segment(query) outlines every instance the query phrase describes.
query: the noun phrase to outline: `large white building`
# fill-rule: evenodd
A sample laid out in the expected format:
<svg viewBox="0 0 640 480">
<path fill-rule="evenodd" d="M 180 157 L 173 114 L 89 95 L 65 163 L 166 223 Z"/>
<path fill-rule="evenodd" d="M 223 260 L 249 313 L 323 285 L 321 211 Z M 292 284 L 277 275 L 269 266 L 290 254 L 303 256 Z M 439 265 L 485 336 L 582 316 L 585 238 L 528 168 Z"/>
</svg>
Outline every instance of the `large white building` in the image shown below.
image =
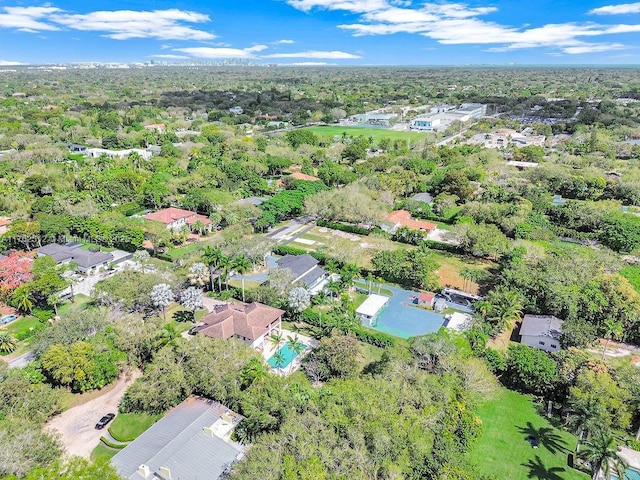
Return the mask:
<svg viewBox="0 0 640 480">
<path fill-rule="evenodd" d="M 480 104 L 462 104 L 459 108 L 455 109 L 448 105 L 440 105 L 431 109 L 429 114 L 416 117 L 410 124 L 410 130 L 414 131 L 435 132 L 443 131 L 455 121 L 467 122 L 475 118 L 480 118 L 486 115 L 486 105 Z"/>
<path fill-rule="evenodd" d="M 145 160 L 149 160 L 152 156 L 152 152 L 147 150 L 139 149 L 132 149 L 114 150 L 99 148 L 89 148 L 84 152 L 86 156 L 92 158 L 98 158 L 103 154 L 111 158 L 126 158 L 134 152 L 141 156 Z"/>
</svg>

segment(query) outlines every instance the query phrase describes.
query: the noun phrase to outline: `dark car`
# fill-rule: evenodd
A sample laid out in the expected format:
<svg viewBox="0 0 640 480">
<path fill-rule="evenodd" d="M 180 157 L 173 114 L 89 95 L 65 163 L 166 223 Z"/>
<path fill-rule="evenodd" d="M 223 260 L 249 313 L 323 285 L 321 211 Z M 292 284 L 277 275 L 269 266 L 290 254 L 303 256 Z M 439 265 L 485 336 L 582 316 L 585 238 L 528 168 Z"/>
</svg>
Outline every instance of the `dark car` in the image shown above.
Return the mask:
<svg viewBox="0 0 640 480">
<path fill-rule="evenodd" d="M 115 414 L 111 413 L 108 413 L 99 420 L 95 426 L 95 429 L 101 430 L 102 429 L 111 421 L 115 418 Z"/>
</svg>

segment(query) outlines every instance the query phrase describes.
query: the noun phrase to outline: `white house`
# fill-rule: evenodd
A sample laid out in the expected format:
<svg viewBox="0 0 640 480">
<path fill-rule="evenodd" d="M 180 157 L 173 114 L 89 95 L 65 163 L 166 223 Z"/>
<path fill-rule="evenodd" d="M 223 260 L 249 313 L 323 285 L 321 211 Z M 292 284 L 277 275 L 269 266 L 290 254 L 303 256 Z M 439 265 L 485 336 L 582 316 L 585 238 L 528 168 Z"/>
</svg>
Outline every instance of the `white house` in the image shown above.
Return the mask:
<svg viewBox="0 0 640 480">
<path fill-rule="evenodd" d="M 358 315 L 365 325 L 372 325 L 376 316 L 389 300 L 389 297 L 376 294 L 370 294 L 367 298 L 356 310 L 356 314 Z"/>
<path fill-rule="evenodd" d="M 454 331 L 461 332 L 467 330 L 471 327 L 471 316 L 463 313 L 455 312 L 450 315 L 446 316 L 446 321 L 444 326 L 449 329 Z"/>
<path fill-rule="evenodd" d="M 561 338 L 563 321 L 551 315 L 525 315 L 520 328 L 521 342 L 531 347 L 540 349 L 549 352 L 555 352 L 562 348 L 560 340 Z"/>
</svg>

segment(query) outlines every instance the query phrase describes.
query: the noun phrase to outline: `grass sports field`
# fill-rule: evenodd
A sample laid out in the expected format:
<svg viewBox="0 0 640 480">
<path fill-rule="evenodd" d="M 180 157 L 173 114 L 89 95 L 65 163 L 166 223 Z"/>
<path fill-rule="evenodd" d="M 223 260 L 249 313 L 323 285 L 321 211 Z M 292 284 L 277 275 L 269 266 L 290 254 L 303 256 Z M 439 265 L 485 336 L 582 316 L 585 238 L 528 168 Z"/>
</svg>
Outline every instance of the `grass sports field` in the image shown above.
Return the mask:
<svg viewBox="0 0 640 480">
<path fill-rule="evenodd" d="M 347 127 L 343 126 L 318 126 L 305 129 L 311 131 L 321 138 L 327 138 L 331 139 L 335 136 L 340 136 L 344 133 L 354 137 L 361 135 L 366 137 L 373 136 L 376 142 L 384 138 L 388 138 L 392 140 L 403 140 L 418 141 L 429 137 L 431 135 L 424 133 L 399 131 L 376 128 Z"/>
</svg>

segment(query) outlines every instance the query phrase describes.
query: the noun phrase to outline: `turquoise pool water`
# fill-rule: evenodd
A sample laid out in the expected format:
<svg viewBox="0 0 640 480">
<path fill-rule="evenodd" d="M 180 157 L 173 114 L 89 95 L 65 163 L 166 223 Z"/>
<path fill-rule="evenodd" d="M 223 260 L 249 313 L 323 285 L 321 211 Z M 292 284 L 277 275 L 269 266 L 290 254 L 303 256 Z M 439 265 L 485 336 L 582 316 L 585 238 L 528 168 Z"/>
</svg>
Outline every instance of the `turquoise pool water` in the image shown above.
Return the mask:
<svg viewBox="0 0 640 480">
<path fill-rule="evenodd" d="M 270 357 L 267 361 L 268 364 L 275 368 L 279 367 L 284 368 L 288 366 L 297 356 L 295 352 L 292 350 L 288 344 L 286 344 L 277 351 L 282 354 L 284 358 L 284 362 L 279 365 L 276 364 L 275 355 Z M 308 346 L 302 343 L 302 347 L 305 348 Z"/>
<path fill-rule="evenodd" d="M 640 480 L 640 471 L 629 468 L 625 471 L 625 476 L 624 480 Z M 618 477 L 614 474 L 612 474 L 612 480 L 618 480 Z"/>
</svg>

